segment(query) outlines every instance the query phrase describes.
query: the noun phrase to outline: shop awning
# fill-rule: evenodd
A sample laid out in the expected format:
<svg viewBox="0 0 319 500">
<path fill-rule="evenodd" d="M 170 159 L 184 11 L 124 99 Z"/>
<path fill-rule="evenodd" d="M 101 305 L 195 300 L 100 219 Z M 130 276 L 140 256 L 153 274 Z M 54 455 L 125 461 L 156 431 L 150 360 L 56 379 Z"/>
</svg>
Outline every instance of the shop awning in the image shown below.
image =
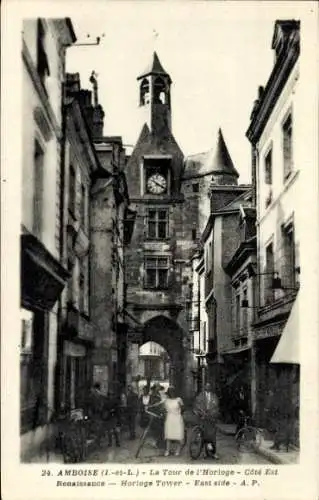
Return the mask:
<svg viewBox="0 0 319 500">
<path fill-rule="evenodd" d="M 222 355 L 226 355 L 237 354 L 242 352 L 247 351 L 251 349 L 251 346 L 249 345 L 245 345 L 243 346 L 239 346 L 237 347 L 221 353 Z"/>
<path fill-rule="evenodd" d="M 298 296 L 297 296 L 293 305 L 289 316 L 282 333 L 279 341 L 270 362 L 275 363 L 300 364 L 299 345 L 299 305 Z"/>
<path fill-rule="evenodd" d="M 52 309 L 63 289 L 70 274 L 34 235 L 30 234 L 23 234 L 21 237 L 21 295 L 22 305 L 27 305 L 38 308 L 48 310 Z"/>
</svg>

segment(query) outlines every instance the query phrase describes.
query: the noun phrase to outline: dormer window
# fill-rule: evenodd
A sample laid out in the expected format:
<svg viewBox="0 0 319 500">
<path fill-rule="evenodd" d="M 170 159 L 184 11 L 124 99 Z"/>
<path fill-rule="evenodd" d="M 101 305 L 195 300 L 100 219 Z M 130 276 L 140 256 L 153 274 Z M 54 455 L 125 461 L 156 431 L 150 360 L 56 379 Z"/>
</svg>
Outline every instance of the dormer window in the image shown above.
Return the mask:
<svg viewBox="0 0 319 500">
<path fill-rule="evenodd" d="M 150 87 L 149 82 L 146 78 L 142 81 L 140 89 L 140 105 L 142 106 L 150 103 Z"/>
</svg>

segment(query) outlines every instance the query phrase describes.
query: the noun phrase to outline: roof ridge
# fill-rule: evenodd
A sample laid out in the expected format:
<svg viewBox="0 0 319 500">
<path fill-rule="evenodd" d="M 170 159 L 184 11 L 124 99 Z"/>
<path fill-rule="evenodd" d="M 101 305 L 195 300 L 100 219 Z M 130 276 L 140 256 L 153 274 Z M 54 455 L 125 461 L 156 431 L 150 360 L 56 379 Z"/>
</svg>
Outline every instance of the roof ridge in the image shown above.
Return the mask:
<svg viewBox="0 0 319 500">
<path fill-rule="evenodd" d="M 239 195 L 234 198 L 233 200 L 222 207 L 223 209 L 227 209 L 232 208 L 233 205 L 239 201 L 243 200 L 251 191 L 252 193 L 252 187 L 244 187 L 245 191 Z M 236 208 L 238 207 L 234 207 L 234 209 Z"/>
</svg>

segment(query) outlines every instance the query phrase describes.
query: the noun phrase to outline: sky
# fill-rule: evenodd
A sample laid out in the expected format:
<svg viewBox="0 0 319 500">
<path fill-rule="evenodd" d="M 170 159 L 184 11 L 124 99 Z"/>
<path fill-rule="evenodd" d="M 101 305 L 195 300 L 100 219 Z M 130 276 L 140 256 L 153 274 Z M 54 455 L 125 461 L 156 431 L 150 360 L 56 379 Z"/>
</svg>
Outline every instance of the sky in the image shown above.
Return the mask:
<svg viewBox="0 0 319 500">
<path fill-rule="evenodd" d="M 98 74 L 99 90 L 99 100 L 105 111 L 104 135 L 122 135 L 124 144 L 131 146 L 135 144 L 143 124 L 142 115 L 138 105 L 138 83 L 136 79 L 150 63 L 155 49 L 164 68 L 171 76 L 173 83 L 171 89 L 173 133 L 184 154 L 189 155 L 209 150 L 215 145 L 218 128 L 221 128 L 232 159 L 240 175 L 240 183 L 250 182 L 250 144 L 245 136 L 254 100 L 257 95 L 258 86 L 266 84 L 274 62 L 274 57 L 271 45 L 275 19 L 301 19 L 306 7 L 311 8 L 311 2 L 250 2 L 148 1 L 95 2 L 75 2 L 70 15 L 79 44 L 94 41 L 97 36 L 101 36 L 100 46 L 70 47 L 67 52 L 67 72 L 80 72 L 82 88 L 90 88 L 89 77 L 93 70 Z"/>
</svg>

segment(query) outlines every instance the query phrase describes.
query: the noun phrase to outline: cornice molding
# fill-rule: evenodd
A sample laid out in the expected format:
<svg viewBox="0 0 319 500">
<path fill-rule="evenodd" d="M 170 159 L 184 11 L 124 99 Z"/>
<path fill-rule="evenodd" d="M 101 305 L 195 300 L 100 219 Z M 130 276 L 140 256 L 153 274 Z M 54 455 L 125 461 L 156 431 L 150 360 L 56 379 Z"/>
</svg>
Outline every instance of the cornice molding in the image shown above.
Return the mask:
<svg viewBox="0 0 319 500">
<path fill-rule="evenodd" d="M 224 269 L 228 275 L 232 276 L 246 261 L 248 262 L 250 256 L 256 254 L 257 249 L 256 246 L 256 242 L 253 243 L 249 241 L 250 242 L 246 241 L 241 243 L 239 247 L 237 248 L 230 261 L 224 267 Z"/>
<path fill-rule="evenodd" d="M 284 87 L 295 64 L 299 57 L 300 49 L 299 33 L 297 30 L 293 36 L 286 51 L 277 60 L 269 78 L 263 93 L 263 95 L 254 116 L 246 133 L 247 138 L 254 144 L 257 143 L 263 131 L 271 113 L 281 94 Z"/>
<path fill-rule="evenodd" d="M 178 311 L 183 309 L 183 306 L 180 304 L 165 303 L 149 304 L 144 304 L 131 302 L 127 302 L 127 305 L 131 307 L 135 310 L 147 310 L 149 311 L 164 310 L 170 311 L 168 310 Z"/>
</svg>

